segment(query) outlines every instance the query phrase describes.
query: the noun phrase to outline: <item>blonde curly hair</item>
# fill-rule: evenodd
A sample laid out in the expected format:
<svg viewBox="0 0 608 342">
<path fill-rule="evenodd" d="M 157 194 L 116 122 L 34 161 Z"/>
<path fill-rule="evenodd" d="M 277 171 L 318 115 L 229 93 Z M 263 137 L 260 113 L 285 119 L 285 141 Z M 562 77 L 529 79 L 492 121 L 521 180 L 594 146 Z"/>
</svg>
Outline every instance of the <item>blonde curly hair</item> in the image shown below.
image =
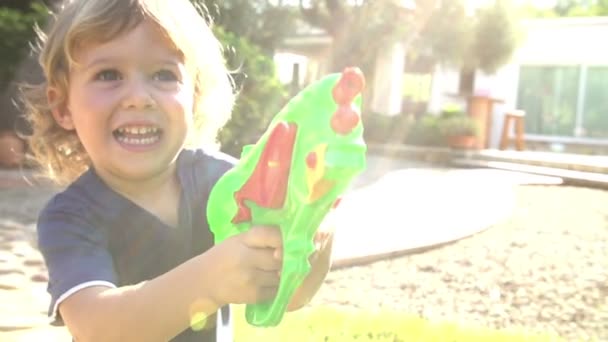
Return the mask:
<svg viewBox="0 0 608 342">
<path fill-rule="evenodd" d="M 32 133 L 27 136 L 33 159 L 41 166 L 43 173 L 58 184 L 63 185 L 70 183 L 89 168 L 90 160 L 75 131 L 65 130 L 53 119 L 52 110 L 64 104 L 67 99 L 70 69 L 74 64 L 74 51 L 83 43 L 104 43 L 135 28 L 141 22 L 148 20 L 156 25 L 183 57 L 188 71 L 195 81 L 194 135 L 187 138 L 187 144 L 191 147 L 207 144 L 216 144 L 216 134 L 229 118 L 233 107 L 235 94 L 232 80 L 226 66 L 221 46 L 211 29 L 211 22 L 204 8 L 197 8 L 187 0 L 67 0 L 58 12 L 48 34 L 38 31 L 40 51 L 39 61 L 46 80 L 38 85 L 23 86 L 23 101 L 25 105 L 25 116 L 31 127 Z M 59 93 L 56 101 L 50 104 L 46 93 L 51 86 Z"/>
</svg>

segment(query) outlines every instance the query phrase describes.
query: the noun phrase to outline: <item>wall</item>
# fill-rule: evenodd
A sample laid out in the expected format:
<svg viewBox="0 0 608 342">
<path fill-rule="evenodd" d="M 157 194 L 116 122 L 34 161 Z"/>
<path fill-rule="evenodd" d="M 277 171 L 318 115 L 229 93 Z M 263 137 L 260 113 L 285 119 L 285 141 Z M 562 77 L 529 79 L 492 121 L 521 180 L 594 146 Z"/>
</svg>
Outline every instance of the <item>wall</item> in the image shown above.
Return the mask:
<svg viewBox="0 0 608 342">
<path fill-rule="evenodd" d="M 485 94 L 505 102 L 495 106 L 492 115 L 492 123 L 490 137 L 490 148 L 497 148 L 499 141 L 505 111 L 516 107 L 520 65 L 608 65 L 608 44 L 602 44 L 608 36 L 608 17 L 597 18 L 572 18 L 540 19 L 530 20 L 522 22 L 523 31 L 522 40 L 510 63 L 504 66 L 493 75 L 488 75 L 481 72 L 476 72 L 473 93 L 478 94 Z M 438 111 L 444 103 L 454 103 L 452 94 L 458 89 L 459 73 L 456 68 L 437 67 L 434 76 L 432 98 L 429 104 L 429 111 Z"/>
<path fill-rule="evenodd" d="M 608 64 L 608 45 L 604 43 L 608 34 L 608 17 L 596 17 L 594 18 L 567 18 L 530 20 L 523 22 L 525 30 L 523 43 L 515 55 L 514 62 L 527 65 L 604 65 Z"/>
</svg>

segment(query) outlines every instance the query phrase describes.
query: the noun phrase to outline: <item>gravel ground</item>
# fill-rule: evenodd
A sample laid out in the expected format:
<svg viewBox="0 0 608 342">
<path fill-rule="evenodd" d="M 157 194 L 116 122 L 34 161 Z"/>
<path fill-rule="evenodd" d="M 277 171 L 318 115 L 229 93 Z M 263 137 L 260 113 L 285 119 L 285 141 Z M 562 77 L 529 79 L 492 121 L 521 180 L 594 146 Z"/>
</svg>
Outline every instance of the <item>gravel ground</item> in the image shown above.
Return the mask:
<svg viewBox="0 0 608 342">
<path fill-rule="evenodd" d="M 608 191 L 564 186 L 519 186 L 516 190 L 517 205 L 513 214 L 508 220 L 474 236 L 446 246 L 421 253 L 330 272 L 325 284 L 310 305 L 331 305 L 372 310 L 383 308 L 418 314 L 431 319 L 446 319 L 498 328 L 522 328 L 533 331 L 554 332 L 568 340 L 585 340 L 608 341 Z M 31 237 L 37 212 L 54 191 L 48 189 L 19 187 L 0 191 L 0 217 L 22 223 L 25 236 Z M 36 327 L 30 332 L 43 331 L 44 327 Z"/>
<path fill-rule="evenodd" d="M 479 234 L 452 244 L 420 254 L 406 256 L 367 265 L 331 271 L 324 286 L 313 300 L 312 306 L 324 304 L 372 310 L 383 308 L 418 314 L 431 319 L 445 319 L 482 325 L 495 328 L 521 328 L 535 332 L 554 332 L 568 340 L 591 340 L 608 341 L 608 191 L 564 186 L 519 186 L 516 191 L 517 206 L 510 218 Z"/>
</svg>

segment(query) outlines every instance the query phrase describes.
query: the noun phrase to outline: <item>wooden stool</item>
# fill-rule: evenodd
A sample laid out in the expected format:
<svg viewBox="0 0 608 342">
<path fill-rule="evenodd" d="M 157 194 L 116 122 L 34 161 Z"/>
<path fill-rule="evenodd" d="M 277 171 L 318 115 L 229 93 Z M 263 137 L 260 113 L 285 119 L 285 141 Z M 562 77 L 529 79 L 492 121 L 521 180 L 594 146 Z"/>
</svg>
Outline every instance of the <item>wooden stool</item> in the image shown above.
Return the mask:
<svg viewBox="0 0 608 342">
<path fill-rule="evenodd" d="M 514 122 L 515 128 L 515 137 L 516 149 L 520 151 L 524 150 L 524 125 L 525 111 L 521 110 L 512 110 L 505 113 L 501 139 L 499 149 L 501 150 L 505 150 L 513 139 L 510 136 L 511 122 Z"/>
</svg>

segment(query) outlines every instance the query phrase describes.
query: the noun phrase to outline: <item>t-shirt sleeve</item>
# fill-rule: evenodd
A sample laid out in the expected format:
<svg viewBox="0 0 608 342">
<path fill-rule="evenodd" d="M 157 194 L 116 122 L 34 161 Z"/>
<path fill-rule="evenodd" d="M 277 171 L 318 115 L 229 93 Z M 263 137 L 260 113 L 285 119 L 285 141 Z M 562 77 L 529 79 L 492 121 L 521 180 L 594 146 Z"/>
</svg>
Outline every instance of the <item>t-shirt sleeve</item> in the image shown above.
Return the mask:
<svg viewBox="0 0 608 342">
<path fill-rule="evenodd" d="M 48 291 L 51 297 L 49 315 L 52 324 L 62 326 L 63 322 L 57 310 L 59 304 L 68 297 L 82 289 L 93 286 L 101 286 L 116 287 L 116 275 L 114 270 L 112 258 L 107 248 L 108 244 L 107 238 L 102 229 L 96 228 L 86 218 L 83 210 L 78 210 L 77 205 L 70 207 L 59 198 L 55 198 L 43 211 L 39 217 L 37 226 L 38 234 L 38 246 L 45 260 L 49 274 Z"/>
<path fill-rule="evenodd" d="M 237 159 L 227 154 L 217 151 L 211 151 L 200 149 L 193 152 L 191 162 L 190 169 L 193 185 L 197 192 L 207 195 L 211 189 L 223 174 L 234 167 L 238 161 Z"/>
</svg>

